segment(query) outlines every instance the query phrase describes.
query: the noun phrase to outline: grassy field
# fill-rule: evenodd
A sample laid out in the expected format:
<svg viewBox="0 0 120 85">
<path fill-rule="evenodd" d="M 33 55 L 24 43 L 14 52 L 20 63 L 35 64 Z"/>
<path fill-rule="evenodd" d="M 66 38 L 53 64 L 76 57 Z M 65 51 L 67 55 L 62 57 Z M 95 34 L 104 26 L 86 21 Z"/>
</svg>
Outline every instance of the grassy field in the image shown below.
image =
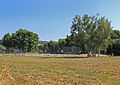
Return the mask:
<svg viewBox="0 0 120 85">
<path fill-rule="evenodd" d="M 0 57 L 0 85 L 120 85 L 120 59 L 119 57 L 113 58 L 73 58 L 75 57 L 69 58 L 51 58 L 45 57 L 47 58 L 41 57 L 10 57 L 2 56 L 4 57 Z"/>
</svg>

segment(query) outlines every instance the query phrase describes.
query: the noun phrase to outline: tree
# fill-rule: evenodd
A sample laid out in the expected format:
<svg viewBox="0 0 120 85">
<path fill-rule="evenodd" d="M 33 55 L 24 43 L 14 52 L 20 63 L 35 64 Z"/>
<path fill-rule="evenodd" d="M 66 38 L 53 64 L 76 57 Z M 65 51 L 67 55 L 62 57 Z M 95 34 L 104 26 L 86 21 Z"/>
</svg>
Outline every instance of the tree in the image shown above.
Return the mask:
<svg viewBox="0 0 120 85">
<path fill-rule="evenodd" d="M 8 50 L 11 46 L 12 48 L 11 39 L 12 37 L 11 36 L 8 32 L 7 34 L 5 34 L 2 40 L 2 46 L 3 44 L 6 48 L 7 47 Z"/>
<path fill-rule="evenodd" d="M 17 32 L 13 34 L 14 36 L 14 40 L 15 38 L 17 42 L 16 43 L 17 46 L 16 47 L 20 49 L 21 52 L 25 52 L 27 49 L 28 45 L 29 45 L 27 41 L 28 41 L 28 33 L 27 35 L 28 31 L 27 30 L 19 29 L 20 30 L 16 31 Z"/>
<path fill-rule="evenodd" d="M 58 53 L 59 45 L 58 47 L 58 42 L 53 41 L 49 41 L 51 42 L 48 42 L 48 53 Z"/>
<path fill-rule="evenodd" d="M 73 20 L 71 28 L 71 37 L 73 38 L 72 42 L 73 41 L 75 46 L 78 46 L 82 48 L 82 51 L 87 51 L 88 53 L 91 49 L 94 52 L 100 52 L 98 51 L 103 50 L 107 48 L 109 43 L 111 30 L 111 25 L 109 21 L 107 21 L 109 20 L 104 18 L 106 17 L 97 18 L 99 17 L 93 16 L 88 16 L 86 13 L 82 18 L 78 15 L 77 14 Z"/>
<path fill-rule="evenodd" d="M 120 31 L 118 30 L 112 30 L 111 35 L 111 41 L 110 39 L 111 44 L 109 46 L 107 50 L 107 54 L 113 55 L 111 54 L 113 53 L 115 55 L 120 55 L 120 51 L 119 53 L 120 47 Z"/>
<path fill-rule="evenodd" d="M 40 53 L 43 53 L 44 51 L 44 44 L 39 44 L 38 48 Z"/>
<path fill-rule="evenodd" d="M 44 46 L 44 53 L 47 53 L 48 49 L 48 43 L 45 43 Z"/>
<path fill-rule="evenodd" d="M 2 40 L 0 40 L 0 44 L 2 44 Z"/>
<path fill-rule="evenodd" d="M 0 44 L 0 50 L 7 50 L 6 47 Z"/>
<path fill-rule="evenodd" d="M 109 44 L 110 44 L 111 35 L 110 37 L 112 29 L 111 24 L 111 22 L 107 21 L 109 20 L 104 18 L 106 17 L 101 17 L 101 18 L 96 21 L 98 21 L 97 24 L 97 28 L 95 32 L 96 32 L 96 42 L 95 40 L 96 44 L 95 49 L 98 51 L 107 49 Z"/>
<path fill-rule="evenodd" d="M 12 33 L 12 36 L 8 33 L 4 35 L 3 39 L 2 40 L 2 44 L 8 48 L 10 48 L 11 47 L 20 49 L 20 52 L 26 52 L 37 51 L 38 46 L 38 42 L 39 38 L 38 39 L 38 34 L 31 32 L 27 30 L 20 29 L 14 33 Z"/>
<path fill-rule="evenodd" d="M 37 51 L 39 41 L 37 40 L 39 40 L 38 35 L 38 34 L 32 32 L 28 32 L 28 36 L 27 39 L 29 46 L 29 52 L 32 51 L 33 48 L 33 51 Z"/>
<path fill-rule="evenodd" d="M 118 30 L 112 30 L 111 35 L 111 39 L 120 39 L 120 31 Z"/>
<path fill-rule="evenodd" d="M 74 43 L 72 37 L 67 35 L 65 40 L 66 42 L 66 47 L 70 47 L 70 46 L 74 45 Z"/>
<path fill-rule="evenodd" d="M 120 55 L 120 39 L 118 40 L 116 40 L 112 45 L 112 50 L 111 48 L 112 52 L 112 54 L 113 52 L 115 56 L 116 56 Z"/>
<path fill-rule="evenodd" d="M 38 39 L 38 34 L 31 32 L 27 30 L 19 29 L 20 30 L 16 31 L 17 32 L 12 34 L 12 39 L 14 42 L 14 44 L 17 46 L 13 46 L 19 48 L 21 52 L 27 52 L 25 51 L 31 52 L 32 50 L 36 51 L 37 49 L 38 43 L 39 37 Z M 15 43 L 16 43 L 17 44 L 15 44 Z"/>
<path fill-rule="evenodd" d="M 64 39 L 59 39 L 58 44 L 61 49 L 64 49 L 62 48 L 66 46 L 66 40 Z"/>
</svg>

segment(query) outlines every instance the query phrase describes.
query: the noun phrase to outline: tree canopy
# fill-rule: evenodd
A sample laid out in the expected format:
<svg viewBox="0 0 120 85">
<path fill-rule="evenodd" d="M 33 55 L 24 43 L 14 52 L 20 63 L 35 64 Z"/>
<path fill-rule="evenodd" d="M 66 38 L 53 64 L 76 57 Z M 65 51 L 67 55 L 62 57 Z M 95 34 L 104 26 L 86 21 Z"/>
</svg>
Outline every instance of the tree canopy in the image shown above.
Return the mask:
<svg viewBox="0 0 120 85">
<path fill-rule="evenodd" d="M 14 33 L 13 32 L 11 36 L 9 33 L 5 34 L 2 40 L 3 45 L 7 47 L 8 48 L 10 48 L 11 47 L 20 49 L 21 52 L 27 52 L 36 51 L 37 49 L 39 39 L 38 34 L 31 32 L 27 30 L 20 29 Z"/>
<path fill-rule="evenodd" d="M 109 20 L 104 18 L 106 17 L 102 17 L 98 18 L 97 16 L 89 16 L 86 14 L 82 17 L 81 17 L 78 15 L 76 15 L 72 22 L 71 31 L 71 35 L 73 38 L 74 45 L 78 46 L 82 48 L 82 51 L 89 51 L 91 50 L 96 52 L 102 50 L 106 49 L 108 47 L 110 38 L 111 38 L 110 36 L 112 28 L 111 26 L 111 22 L 107 21 Z"/>
<path fill-rule="evenodd" d="M 107 51 L 108 54 L 114 53 L 116 55 L 120 55 L 120 51 L 119 53 L 120 47 L 120 31 L 118 30 L 112 30 L 111 22 L 107 19 L 105 17 L 101 17 L 98 15 L 94 16 L 90 16 L 86 14 L 82 16 L 78 15 L 76 15 L 73 19 L 72 24 L 70 28 L 70 33 L 69 37 L 67 34 L 66 38 L 62 39 L 59 39 L 58 42 L 50 40 L 52 41 L 48 41 L 50 42 L 44 41 L 39 41 L 39 37 L 38 34 L 35 33 L 27 30 L 21 29 L 20 29 L 14 33 L 10 34 L 10 33 L 5 34 L 2 40 L 0 40 L 0 44 L 4 45 L 8 50 L 11 48 L 16 48 L 20 49 L 20 52 L 28 52 L 37 51 L 43 53 L 60 53 L 64 50 L 65 47 L 67 52 L 68 51 L 71 49 L 66 47 L 73 47 L 72 48 L 71 51 L 72 51 L 72 50 L 77 51 L 73 49 L 78 49 L 77 52 L 72 52 L 71 53 L 89 52 L 92 51 L 93 53 L 97 53 L 101 51 L 103 51 L 107 49 L 108 53 Z M 1 46 L 1 48 L 5 48 L 3 47 Z"/>
<path fill-rule="evenodd" d="M 108 48 L 107 51 L 108 54 L 112 54 L 113 53 L 115 55 L 120 55 L 120 31 L 118 30 L 112 30 L 110 43 L 111 43 Z"/>
<path fill-rule="evenodd" d="M 1 45 L 0 46 L 0 50 L 7 50 L 5 46 Z"/>
</svg>

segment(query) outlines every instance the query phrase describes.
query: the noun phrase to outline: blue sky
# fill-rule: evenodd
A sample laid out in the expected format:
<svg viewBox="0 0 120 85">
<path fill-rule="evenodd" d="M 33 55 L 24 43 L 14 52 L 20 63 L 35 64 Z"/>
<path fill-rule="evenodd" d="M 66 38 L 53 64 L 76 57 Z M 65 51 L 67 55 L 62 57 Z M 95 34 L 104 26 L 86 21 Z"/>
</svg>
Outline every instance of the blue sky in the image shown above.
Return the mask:
<svg viewBox="0 0 120 85">
<path fill-rule="evenodd" d="M 26 29 L 34 32 L 39 34 L 40 40 L 47 40 L 45 41 L 53 40 L 57 41 L 60 38 L 65 38 L 67 34 L 68 36 L 70 33 L 70 28 L 72 20 L 76 14 L 78 14 L 82 16 L 83 14 L 96 15 L 96 13 L 100 13 L 101 16 L 106 16 L 111 22 L 112 20 L 112 26 L 114 26 L 114 30 L 115 29 L 119 30 L 120 26 L 120 0 L 0 0 L 0 38 L 2 38 L 5 33 L 12 33 L 16 31 L 20 28 Z"/>
</svg>

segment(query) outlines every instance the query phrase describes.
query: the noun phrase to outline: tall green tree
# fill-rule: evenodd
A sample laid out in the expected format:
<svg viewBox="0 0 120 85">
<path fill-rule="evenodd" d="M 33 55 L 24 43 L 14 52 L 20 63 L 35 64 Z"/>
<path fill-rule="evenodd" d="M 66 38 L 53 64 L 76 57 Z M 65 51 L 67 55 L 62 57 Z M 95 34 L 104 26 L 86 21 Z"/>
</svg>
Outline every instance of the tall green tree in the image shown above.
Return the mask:
<svg viewBox="0 0 120 85">
<path fill-rule="evenodd" d="M 95 32 L 96 32 L 96 42 L 95 40 L 96 44 L 95 48 L 96 47 L 95 49 L 98 50 L 98 51 L 107 49 L 108 45 L 110 44 L 111 34 L 112 31 L 111 22 L 107 21 L 109 20 L 104 18 L 106 17 L 100 17 L 102 18 L 98 19 L 97 26 L 97 28 Z"/>
<path fill-rule="evenodd" d="M 112 30 L 111 34 L 111 38 L 110 43 L 111 43 L 108 48 L 107 51 L 108 54 L 112 55 L 112 52 L 115 56 L 118 55 L 116 56 L 120 55 L 120 51 L 119 53 L 120 47 L 120 31 L 118 30 Z"/>
<path fill-rule="evenodd" d="M 61 49 L 64 49 L 62 48 L 66 46 L 66 40 L 64 39 L 59 39 L 58 44 Z"/>
<path fill-rule="evenodd" d="M 7 50 L 6 47 L 0 44 L 0 50 Z"/>
<path fill-rule="evenodd" d="M 87 51 L 88 53 L 91 49 L 94 52 L 98 52 L 98 51 L 106 49 L 108 47 L 109 41 L 111 37 L 110 38 L 111 29 L 111 25 L 109 21 L 107 20 L 109 19 L 105 19 L 105 17 L 98 18 L 97 16 L 89 16 L 86 14 L 82 17 L 81 17 L 78 15 L 77 14 L 73 20 L 71 28 L 71 37 L 73 37 L 74 45 L 78 46 L 82 48 L 82 51 Z"/>
<path fill-rule="evenodd" d="M 39 37 L 38 39 L 38 34 L 31 32 L 27 30 L 20 29 L 17 31 L 16 32 L 14 35 L 15 35 L 15 39 L 17 39 L 17 46 L 20 50 L 21 48 L 21 51 L 25 52 L 26 51 L 31 52 L 32 50 L 35 51 L 37 50 L 38 43 Z"/>
<path fill-rule="evenodd" d="M 25 52 L 26 51 L 29 44 L 28 42 L 27 42 L 29 37 L 28 36 L 28 31 L 26 30 L 20 29 L 17 31 L 16 32 L 14 35 L 15 35 L 15 39 L 17 39 L 17 46 L 20 50 L 21 52 Z"/>
<path fill-rule="evenodd" d="M 47 53 L 48 49 L 48 43 L 45 43 L 44 46 L 44 53 Z"/>
<path fill-rule="evenodd" d="M 51 41 L 49 42 L 48 43 L 48 53 L 58 53 L 59 46 L 58 43 L 59 42 Z"/>
<path fill-rule="evenodd" d="M 2 40 L 2 46 L 3 44 L 6 48 L 7 47 L 8 50 L 11 46 L 12 47 L 11 41 L 12 43 L 11 38 L 12 38 L 10 34 L 8 33 L 6 34 L 5 34 Z"/>
<path fill-rule="evenodd" d="M 39 40 L 38 35 L 38 34 L 32 32 L 28 32 L 27 43 L 28 41 L 29 47 L 29 51 L 32 51 L 33 48 L 33 51 L 37 51 L 39 41 L 37 40 Z"/>
<path fill-rule="evenodd" d="M 2 44 L 2 40 L 0 40 L 0 44 Z"/>
<path fill-rule="evenodd" d="M 72 37 L 67 35 L 65 40 L 66 42 L 66 47 L 70 47 L 74 45 L 74 43 Z"/>
<path fill-rule="evenodd" d="M 38 41 L 39 39 L 38 34 L 31 32 L 27 30 L 20 29 L 14 33 L 13 32 L 11 37 L 10 34 L 6 34 L 4 38 L 3 37 L 3 41 L 5 41 L 5 46 L 8 47 L 9 47 L 9 43 L 11 43 L 12 47 L 20 49 L 20 52 L 26 52 L 37 51 L 38 45 Z M 7 41 L 7 44 L 5 40 L 9 40 L 10 39 L 12 40 L 8 43 Z"/>
</svg>

